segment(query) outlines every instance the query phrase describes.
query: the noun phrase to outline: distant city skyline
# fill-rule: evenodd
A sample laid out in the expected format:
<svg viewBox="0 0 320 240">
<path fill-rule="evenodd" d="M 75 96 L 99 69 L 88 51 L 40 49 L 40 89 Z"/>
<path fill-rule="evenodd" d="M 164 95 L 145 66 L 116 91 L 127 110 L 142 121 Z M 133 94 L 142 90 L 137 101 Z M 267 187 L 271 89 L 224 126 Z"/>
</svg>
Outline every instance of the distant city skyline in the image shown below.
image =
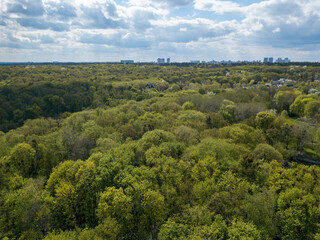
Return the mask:
<svg viewBox="0 0 320 240">
<path fill-rule="evenodd" d="M 133 59 L 137 61 L 155 61 L 155 59 L 165 57 L 165 63 L 169 55 L 172 61 L 183 62 L 188 62 L 192 60 L 210 61 L 214 58 L 218 61 L 229 59 L 233 61 L 244 60 L 251 61 L 269 56 L 284 56 L 295 61 L 305 61 L 316 62 L 320 61 L 320 1 L 307 0 L 192 0 L 59 0 L 0 0 L 0 62 L 24 62 L 28 61 L 47 62 L 56 61 L 93 62 L 119 61 L 123 59 Z"/>
</svg>

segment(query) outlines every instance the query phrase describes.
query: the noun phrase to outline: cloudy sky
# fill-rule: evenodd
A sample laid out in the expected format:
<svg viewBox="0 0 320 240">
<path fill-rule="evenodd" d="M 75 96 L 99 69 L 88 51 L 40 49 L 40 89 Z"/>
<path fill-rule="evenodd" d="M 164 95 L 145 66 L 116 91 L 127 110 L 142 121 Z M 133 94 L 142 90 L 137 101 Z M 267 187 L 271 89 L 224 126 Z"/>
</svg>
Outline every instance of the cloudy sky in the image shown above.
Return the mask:
<svg viewBox="0 0 320 240">
<path fill-rule="evenodd" d="M 171 57 L 172 61 L 207 60 L 252 60 L 261 59 L 265 56 L 280 57 L 287 57 L 296 61 L 319 61 L 320 55 L 320 0 L 240 0 L 236 1 L 208 0 L 0 0 L 0 61 L 118 61 L 122 59 L 133 59 L 137 61 L 154 61 L 159 57 Z"/>
</svg>

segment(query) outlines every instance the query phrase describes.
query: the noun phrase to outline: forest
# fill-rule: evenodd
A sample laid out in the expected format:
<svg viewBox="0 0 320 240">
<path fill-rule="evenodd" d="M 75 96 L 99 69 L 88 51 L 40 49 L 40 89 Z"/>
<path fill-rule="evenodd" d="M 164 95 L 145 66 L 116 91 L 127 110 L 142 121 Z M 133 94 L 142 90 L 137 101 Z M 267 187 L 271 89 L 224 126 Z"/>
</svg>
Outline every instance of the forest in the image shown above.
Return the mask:
<svg viewBox="0 0 320 240">
<path fill-rule="evenodd" d="M 266 239 L 310 239 L 320 240 L 320 65 L 232 64 L 107 64 L 71 65 L 18 65 L 0 66 L 0 240 L 95 240 L 112 239 L 135 240 Z"/>
</svg>

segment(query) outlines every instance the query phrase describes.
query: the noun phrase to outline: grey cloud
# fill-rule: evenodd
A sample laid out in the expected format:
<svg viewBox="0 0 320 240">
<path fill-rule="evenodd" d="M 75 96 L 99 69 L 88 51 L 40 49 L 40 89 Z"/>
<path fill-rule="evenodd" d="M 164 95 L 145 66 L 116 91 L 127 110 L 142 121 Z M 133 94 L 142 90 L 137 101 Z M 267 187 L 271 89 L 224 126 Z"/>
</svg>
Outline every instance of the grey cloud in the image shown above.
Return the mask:
<svg viewBox="0 0 320 240">
<path fill-rule="evenodd" d="M 180 7 L 188 5 L 194 2 L 194 0 L 154 0 L 154 2 L 158 3 L 162 3 L 170 7 Z"/>
<path fill-rule="evenodd" d="M 151 27 L 150 19 L 151 20 L 153 20 L 159 17 L 154 13 L 150 11 L 144 10 L 139 10 L 135 11 L 132 21 L 134 27 L 139 30 L 144 30 Z"/>
<path fill-rule="evenodd" d="M 282 2 L 284 1 L 279 1 L 277 2 L 270 2 L 269 4 L 263 5 L 261 3 L 261 9 L 258 8 L 257 11 L 259 11 L 261 14 L 276 18 L 280 17 L 282 18 L 286 16 L 302 16 L 303 14 L 303 12 L 300 5 L 299 5 L 293 1 L 288 1 Z"/>
<path fill-rule="evenodd" d="M 96 7 L 84 7 L 83 5 L 82 10 L 83 14 L 84 12 L 85 17 L 88 22 L 82 25 L 85 28 L 107 29 L 123 28 L 127 28 L 126 23 L 122 20 L 115 20 L 110 17 L 111 18 L 106 18 L 100 8 Z M 114 16 L 114 12 L 111 11 L 111 15 L 113 14 Z"/>
<path fill-rule="evenodd" d="M 58 22 L 48 22 L 47 20 L 39 18 L 16 18 L 18 19 L 14 19 L 22 26 L 28 28 L 32 28 L 42 30 L 51 29 L 51 30 L 60 32 L 62 31 L 66 31 L 69 29 L 69 25 L 64 23 Z"/>
<path fill-rule="evenodd" d="M 6 26 L 6 24 L 4 20 L 5 19 L 0 19 L 0 26 Z"/>
<path fill-rule="evenodd" d="M 296 2 L 290 1 L 266 1 L 263 3 L 255 7 L 257 8 L 251 8 L 252 12 L 250 12 L 246 19 L 242 22 L 245 29 L 248 29 L 256 23 L 258 23 L 262 26 L 261 29 L 253 30 L 248 31 L 252 31 L 253 35 L 246 36 L 242 36 L 243 41 L 252 42 L 261 45 L 269 45 L 278 48 L 295 48 L 297 49 L 302 48 L 306 45 L 316 44 L 320 43 L 320 18 L 318 14 L 308 14 L 304 13 L 303 8 L 304 6 L 300 5 Z"/>
<path fill-rule="evenodd" d="M 42 35 L 44 36 L 40 36 L 39 38 L 41 42 L 41 43 L 46 44 L 48 44 L 55 43 L 55 39 L 50 36 L 46 35 Z"/>
<path fill-rule="evenodd" d="M 113 2 L 109 2 L 106 8 L 108 13 L 111 17 L 118 17 L 117 11 L 117 7 L 116 6 Z"/>
<path fill-rule="evenodd" d="M 21 0 L 19 1 L 14 1 L 14 2 L 7 5 L 7 12 L 9 13 L 13 13 L 22 14 L 28 16 L 40 16 L 44 14 L 44 9 L 43 5 L 42 0 L 29 0 L 31 1 L 25 0 Z"/>
<path fill-rule="evenodd" d="M 73 6 L 67 3 L 63 3 L 59 4 L 55 3 L 51 3 L 50 8 L 47 10 L 49 15 L 53 17 L 57 17 L 60 19 L 68 19 L 77 17 L 76 10 L 77 9 Z"/>
<path fill-rule="evenodd" d="M 0 43 L 0 47 L 4 47 L 16 49 L 34 49 L 38 48 L 38 44 L 35 44 L 30 41 L 29 42 L 23 41 L 17 37 L 16 37 L 10 32 L 6 31 L 6 37 L 5 39 L 1 39 Z M 30 40 L 29 37 L 28 39 Z"/>
<path fill-rule="evenodd" d="M 40 44 L 51 44 L 56 42 L 55 39 L 47 34 L 42 34 L 42 33 L 40 34 L 23 34 L 22 36 L 27 38 L 31 40 L 32 41 L 40 42 Z"/>
</svg>

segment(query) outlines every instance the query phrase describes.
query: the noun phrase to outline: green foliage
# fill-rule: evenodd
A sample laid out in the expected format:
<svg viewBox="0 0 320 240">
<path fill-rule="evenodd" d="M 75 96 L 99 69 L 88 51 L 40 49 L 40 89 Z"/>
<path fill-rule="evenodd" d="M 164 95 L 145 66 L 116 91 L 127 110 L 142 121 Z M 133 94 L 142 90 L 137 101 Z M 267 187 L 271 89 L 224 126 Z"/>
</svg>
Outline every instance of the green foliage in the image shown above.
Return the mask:
<svg viewBox="0 0 320 240">
<path fill-rule="evenodd" d="M 107 239 L 114 240 L 123 239 L 123 235 L 122 237 L 121 232 L 120 226 L 115 219 L 111 218 L 107 218 L 103 220 L 103 222 L 93 229 L 85 229 L 81 232 L 79 236 L 79 240 L 102 240 Z"/>
<path fill-rule="evenodd" d="M 301 117 L 306 116 L 306 113 L 312 115 L 313 106 L 316 105 L 317 107 L 317 100 L 316 96 L 312 95 L 299 95 L 295 100 L 290 106 L 290 113 Z M 315 102 L 313 104 L 307 104 L 311 102 Z M 306 106 L 308 105 L 308 109 L 306 111 Z"/>
<path fill-rule="evenodd" d="M 271 125 L 276 118 L 276 115 L 272 113 L 263 112 L 259 112 L 261 113 L 258 113 L 255 120 L 256 126 L 260 129 L 265 130 L 271 127 Z"/>
<path fill-rule="evenodd" d="M 187 144 L 193 144 L 198 142 L 199 140 L 199 135 L 198 131 L 190 127 L 184 126 L 183 125 L 176 128 L 173 133 L 175 133 L 174 134 L 178 140 Z"/>
<path fill-rule="evenodd" d="M 234 102 L 228 100 L 224 100 L 221 107 L 220 106 L 219 112 L 223 117 L 224 119 L 230 123 L 233 123 L 235 120 L 235 113 L 236 107 L 234 103 Z"/>
<path fill-rule="evenodd" d="M 234 220 L 232 223 L 231 227 L 228 230 L 228 235 L 230 239 L 240 240 L 241 239 L 256 240 L 262 239 L 261 236 L 261 232 L 257 229 L 255 225 L 251 223 L 247 223 L 239 220 Z"/>
<path fill-rule="evenodd" d="M 268 190 L 264 188 L 260 191 L 252 195 L 248 195 L 243 201 L 241 208 L 241 215 L 243 215 L 247 221 L 252 222 L 261 231 L 261 235 L 262 239 L 272 239 L 276 236 L 278 232 L 276 222 L 276 213 L 275 215 L 276 207 L 276 194 L 274 190 Z"/>
<path fill-rule="evenodd" d="M 186 236 L 187 232 L 188 226 L 184 224 L 174 222 L 169 220 L 170 221 L 168 221 L 162 225 L 158 235 L 159 239 L 160 240 L 172 240 L 181 238 Z"/>
<path fill-rule="evenodd" d="M 211 113 L 207 115 L 206 122 L 208 127 L 211 128 L 219 128 L 223 127 L 227 125 L 227 123 L 222 116 L 216 113 Z"/>
<path fill-rule="evenodd" d="M 289 111 L 290 106 L 295 100 L 298 94 L 296 92 L 290 91 L 279 91 L 274 97 L 276 105 L 278 112 L 280 112 L 284 110 Z"/>
<path fill-rule="evenodd" d="M 51 229 L 52 223 L 49 209 L 43 204 L 43 191 L 44 179 L 30 179 L 23 182 L 21 186 L 11 187 L 12 189 L 7 192 L 4 199 L 1 196 L 0 215 L 0 233 L 5 233 L 11 239 L 15 239 L 16 237 L 21 235 L 21 239 L 37 239 L 42 238 L 43 233 Z"/>
<path fill-rule="evenodd" d="M 235 125 L 229 126 L 219 129 L 219 137 L 227 139 L 232 139 L 234 143 L 240 144 L 244 144 L 250 147 L 255 147 L 258 143 L 262 143 L 266 141 L 265 140 L 262 132 L 251 127 L 245 124 L 237 124 Z"/>
<path fill-rule="evenodd" d="M 54 231 L 46 235 L 46 237 L 42 240 L 62 240 L 60 239 L 69 240 L 76 240 L 78 239 L 78 235 L 77 232 L 73 231 L 62 231 L 58 232 Z"/>
<path fill-rule="evenodd" d="M 76 208 L 78 197 L 75 187 L 70 183 L 62 182 L 60 182 L 55 188 L 54 198 L 50 198 L 46 200 L 50 205 L 51 209 L 53 212 L 56 218 L 57 224 L 60 228 L 65 229 L 74 228 L 76 225 Z"/>
<path fill-rule="evenodd" d="M 147 231 L 151 233 L 151 237 L 154 238 L 158 235 L 159 228 L 166 218 L 167 212 L 164 196 L 162 195 L 158 192 L 151 190 L 149 190 L 143 194 L 143 197 L 141 203 L 143 214 L 142 218 L 143 220 L 143 224 L 145 227 Z"/>
<path fill-rule="evenodd" d="M 310 194 L 306 194 L 302 189 L 296 188 L 289 188 L 284 192 L 280 192 L 278 200 L 278 210 L 277 214 L 281 228 L 281 235 L 283 239 L 297 239 L 301 238 L 308 239 L 313 239 L 313 235 L 318 231 L 318 227 L 317 223 L 320 217 L 317 200 Z"/>
<path fill-rule="evenodd" d="M 84 162 L 79 160 L 77 161 L 66 161 L 60 164 L 54 169 L 47 182 L 46 188 L 50 195 L 45 199 L 54 216 L 57 225 L 62 229 L 67 229 L 77 226 L 75 225 L 81 226 L 85 225 L 88 226 L 92 226 L 96 224 L 97 220 L 95 213 L 97 205 L 96 201 L 97 197 L 96 171 L 94 163 L 91 161 Z"/>
<path fill-rule="evenodd" d="M 217 162 L 221 164 L 223 167 L 228 168 L 235 165 L 239 158 L 248 151 L 246 148 L 239 145 L 228 143 L 228 142 L 221 139 L 205 138 L 207 139 L 202 140 L 198 145 L 188 148 L 184 157 L 187 158 L 191 157 L 194 153 L 198 154 L 200 158 L 204 158 L 207 156 L 211 156 L 215 158 Z"/>
<path fill-rule="evenodd" d="M 145 151 L 151 147 L 152 146 L 158 146 L 162 143 L 165 142 L 169 142 L 174 140 L 175 138 L 173 134 L 172 133 L 161 130 L 153 130 L 155 131 L 150 131 L 144 134 L 140 140 L 138 142 L 139 147 L 140 147 Z"/>
<path fill-rule="evenodd" d="M 314 117 L 315 115 L 320 113 L 320 101 L 318 100 L 313 100 L 315 101 L 310 101 L 307 103 L 306 104 L 304 110 L 304 116 L 309 117 Z"/>
<path fill-rule="evenodd" d="M 114 218 L 121 224 L 125 226 L 129 224 L 131 224 L 132 218 L 132 201 L 131 197 L 125 195 L 122 188 L 118 189 L 116 189 L 113 187 L 108 187 L 104 192 L 100 194 L 100 198 L 98 206 L 98 215 L 100 219 L 101 220 L 102 220 L 109 217 Z"/>
<path fill-rule="evenodd" d="M 37 168 L 35 158 L 36 151 L 28 144 L 24 143 L 20 143 L 13 148 L 12 149 L 10 153 L 10 163 L 14 169 L 24 176 L 25 177 L 34 176 L 37 172 Z"/>
<path fill-rule="evenodd" d="M 182 106 L 182 109 L 185 110 L 195 110 L 195 107 L 193 103 L 189 101 L 185 102 Z"/>
<path fill-rule="evenodd" d="M 156 65 L 80 64 L 64 66 L 63 72 L 58 65 L 39 65 L 31 69 L 20 66 L 0 67 L 0 143 L 0 239 L 76 239 L 84 240 L 121 239 L 125 240 L 172 239 L 318 239 L 320 222 L 320 170 L 318 161 L 320 154 L 319 98 L 315 95 L 300 95 L 299 89 L 306 94 L 311 87 L 319 91 L 320 83 L 311 80 L 320 74 L 320 66 L 294 67 L 272 65 L 228 64 L 224 65 L 208 64 L 191 65 L 187 64 Z M 291 86 L 274 87 L 267 84 L 279 78 L 292 79 Z M 148 84 L 155 84 L 155 89 L 145 89 Z"/>
<path fill-rule="evenodd" d="M 157 221 L 161 222 L 164 220 L 167 213 L 164 198 L 161 194 L 152 190 L 148 190 L 143 196 L 142 203 L 141 203 L 144 213 L 148 218 L 149 220 L 147 221 Z"/>
<path fill-rule="evenodd" d="M 227 235 L 227 226 L 225 222 L 218 216 L 212 225 L 207 225 L 192 227 L 186 239 L 194 240 L 203 239 L 226 239 Z M 184 238 L 179 238 L 182 239 Z"/>
<path fill-rule="evenodd" d="M 199 129 L 203 129 L 205 125 L 205 115 L 201 112 L 194 110 L 187 110 L 183 112 L 178 116 L 178 120 L 184 125 L 194 128 Z"/>
<path fill-rule="evenodd" d="M 283 159 L 282 155 L 275 149 L 271 146 L 267 144 L 259 144 L 250 154 L 251 157 L 256 160 L 261 159 L 265 161 L 269 162 L 273 160 L 277 160 L 278 162 L 282 163 Z"/>
</svg>

